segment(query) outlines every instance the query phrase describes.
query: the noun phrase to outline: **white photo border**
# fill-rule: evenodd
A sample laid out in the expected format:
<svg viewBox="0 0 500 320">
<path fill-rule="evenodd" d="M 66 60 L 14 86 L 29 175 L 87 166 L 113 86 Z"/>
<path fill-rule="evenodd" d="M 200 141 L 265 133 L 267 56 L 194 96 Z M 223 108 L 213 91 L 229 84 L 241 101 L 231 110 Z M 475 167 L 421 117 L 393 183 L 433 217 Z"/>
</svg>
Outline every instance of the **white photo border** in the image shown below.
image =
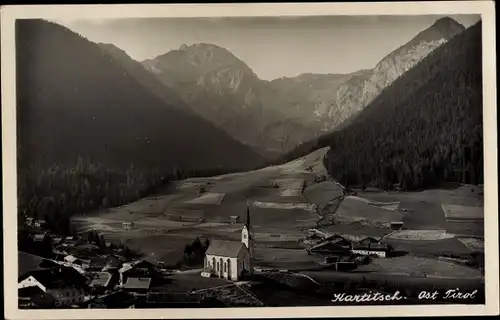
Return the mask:
<svg viewBox="0 0 500 320">
<path fill-rule="evenodd" d="M 196 318 L 237 318 L 336 317 L 364 317 L 490 315 L 499 314 L 498 200 L 496 88 L 495 1 L 434 1 L 429 2 L 344 3 L 283 3 L 199 4 L 129 4 L 97 5 L 18 5 L 1 7 L 1 28 L 2 140 L 3 190 L 4 282 L 5 315 L 6 319 L 97 319 Z M 16 19 L 38 18 L 49 19 L 71 19 L 181 17 L 231 17 L 361 15 L 444 15 L 466 14 L 480 14 L 482 22 L 484 154 L 485 218 L 485 287 L 486 305 L 474 305 L 364 306 L 289 307 L 170 309 L 137 309 L 111 310 L 107 309 L 43 310 L 18 310 L 17 304 L 17 273 L 17 199 L 15 82 L 15 42 L 14 31 Z"/>
</svg>

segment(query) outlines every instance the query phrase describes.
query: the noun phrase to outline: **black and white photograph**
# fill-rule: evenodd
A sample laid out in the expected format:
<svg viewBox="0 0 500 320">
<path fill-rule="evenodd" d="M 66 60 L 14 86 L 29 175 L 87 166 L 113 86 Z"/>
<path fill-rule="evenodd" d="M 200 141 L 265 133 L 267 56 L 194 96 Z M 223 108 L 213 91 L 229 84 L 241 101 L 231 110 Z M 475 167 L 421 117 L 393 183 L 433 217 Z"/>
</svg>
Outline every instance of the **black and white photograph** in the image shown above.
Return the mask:
<svg viewBox="0 0 500 320">
<path fill-rule="evenodd" d="M 408 306 L 417 314 L 456 312 L 498 313 L 498 233 L 494 19 L 494 2 L 433 2 L 388 4 L 339 4 L 290 4 L 290 9 L 276 4 L 174 5 L 122 5 L 122 12 L 113 5 L 2 7 L 2 104 L 4 232 L 5 296 L 9 295 L 11 318 L 145 317 L 166 308 L 176 317 L 213 317 L 263 315 L 277 307 L 294 307 L 333 316 L 367 307 L 364 312 L 375 317 L 377 310 L 403 316 L 390 306 Z M 284 314 L 299 316 L 293 308 Z"/>
</svg>

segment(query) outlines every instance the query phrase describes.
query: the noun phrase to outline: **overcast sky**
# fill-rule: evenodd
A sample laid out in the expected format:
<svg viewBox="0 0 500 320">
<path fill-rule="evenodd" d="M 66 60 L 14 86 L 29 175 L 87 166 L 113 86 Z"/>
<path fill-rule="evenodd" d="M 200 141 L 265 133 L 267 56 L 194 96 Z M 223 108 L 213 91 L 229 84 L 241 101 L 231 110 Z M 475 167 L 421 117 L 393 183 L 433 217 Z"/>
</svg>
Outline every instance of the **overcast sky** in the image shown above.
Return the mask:
<svg viewBox="0 0 500 320">
<path fill-rule="evenodd" d="M 132 58 L 141 61 L 179 48 L 182 44 L 211 43 L 224 47 L 249 65 L 260 78 L 268 80 L 283 77 L 292 77 L 302 73 L 350 73 L 361 69 L 372 68 L 388 53 L 410 40 L 419 32 L 427 28 L 442 16 L 426 15 L 424 16 L 339 16 L 319 17 L 261 18 L 250 17 L 240 18 L 130 18 L 110 20 L 97 20 L 57 21 L 92 41 L 111 43 L 126 51 Z M 449 15 L 467 28 L 481 19 L 479 15 Z"/>
</svg>

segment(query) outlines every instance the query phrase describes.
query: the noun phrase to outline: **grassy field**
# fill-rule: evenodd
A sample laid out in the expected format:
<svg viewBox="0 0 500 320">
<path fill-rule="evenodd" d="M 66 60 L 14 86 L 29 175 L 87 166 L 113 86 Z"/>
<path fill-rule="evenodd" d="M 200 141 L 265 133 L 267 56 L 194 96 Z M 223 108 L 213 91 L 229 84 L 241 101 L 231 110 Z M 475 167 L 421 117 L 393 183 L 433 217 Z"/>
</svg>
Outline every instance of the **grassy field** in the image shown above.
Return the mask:
<svg viewBox="0 0 500 320">
<path fill-rule="evenodd" d="M 285 269 L 297 269 L 318 268 L 323 257 L 308 255 L 301 247 L 300 239 L 308 235 L 307 229 L 317 227 L 318 216 L 312 205 L 320 206 L 343 194 L 342 187 L 332 181 L 314 183 L 314 178 L 326 173 L 321 163 L 322 155 L 327 150 L 318 150 L 310 155 L 286 164 L 249 172 L 224 175 L 206 178 L 187 179 L 173 184 L 163 192 L 127 205 L 74 217 L 81 232 L 92 230 L 102 233 L 106 239 L 125 242 L 157 260 L 172 263 L 181 259 L 185 245 L 193 241 L 196 237 L 240 241 L 242 225 L 245 221 L 247 200 L 251 205 L 250 211 L 256 245 L 255 262 L 257 266 Z M 391 232 L 388 226 L 391 221 L 402 221 L 406 229 L 383 240 L 394 246 L 396 250 L 410 252 L 406 256 L 379 261 L 369 266 L 379 273 L 410 273 L 419 268 L 426 269 L 428 274 L 442 275 L 449 266 L 451 276 L 462 277 L 475 271 L 456 268 L 434 258 L 442 254 L 467 255 L 476 250 L 481 250 L 481 241 L 472 237 L 482 234 L 484 227 L 482 221 L 457 223 L 447 221 L 443 207 L 452 208 L 463 216 L 467 213 L 466 207 L 450 207 L 449 205 L 474 207 L 476 213 L 482 210 L 482 192 L 476 188 L 462 186 L 457 188 L 408 192 L 358 191 L 357 196 L 348 196 L 340 203 L 336 213 L 342 223 L 319 228 L 326 232 L 339 234 L 358 239 L 364 236 L 381 237 Z M 122 222 L 134 222 L 134 230 L 122 230 Z M 352 274 L 371 274 L 375 271 L 359 269 Z M 304 182 L 307 186 L 303 195 L 297 192 Z M 230 216 L 239 216 L 239 221 L 232 223 Z M 205 188 L 204 193 L 199 193 L 200 187 Z M 431 259 L 425 263 L 418 259 Z"/>
</svg>

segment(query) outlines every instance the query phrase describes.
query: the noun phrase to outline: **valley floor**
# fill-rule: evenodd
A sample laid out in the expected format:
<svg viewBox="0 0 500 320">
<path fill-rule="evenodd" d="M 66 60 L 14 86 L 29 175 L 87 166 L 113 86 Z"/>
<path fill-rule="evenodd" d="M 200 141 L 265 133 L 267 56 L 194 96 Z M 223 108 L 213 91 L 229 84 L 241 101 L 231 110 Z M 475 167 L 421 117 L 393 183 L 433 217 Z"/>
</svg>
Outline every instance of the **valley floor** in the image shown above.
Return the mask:
<svg viewBox="0 0 500 320">
<path fill-rule="evenodd" d="M 343 196 L 343 188 L 332 181 L 314 182 L 327 173 L 321 162 L 326 149 L 320 149 L 314 153 L 281 166 L 270 167 L 250 172 L 183 180 L 165 190 L 164 195 L 146 198 L 127 205 L 73 218 L 82 233 L 91 230 L 101 232 L 108 241 L 122 241 L 166 265 L 173 265 L 181 259 L 185 245 L 192 242 L 196 237 L 240 241 L 240 233 L 244 221 L 247 200 L 252 205 L 250 210 L 256 246 L 254 263 L 257 267 L 293 270 L 300 272 L 311 272 L 310 276 L 316 278 L 361 277 L 388 278 L 399 276 L 416 279 L 449 279 L 479 281 L 483 275 L 481 270 L 454 262 L 449 257 L 469 257 L 474 252 L 484 252 L 483 236 L 484 232 L 482 192 L 478 187 L 464 186 L 451 190 L 428 190 L 420 192 L 399 192 L 359 191 L 356 195 L 345 196 L 336 209 L 337 224 L 318 227 L 317 222 L 320 217 L 317 208 L 325 205 L 334 198 Z M 311 227 L 330 234 L 338 234 L 347 238 L 384 237 L 384 241 L 405 254 L 398 257 L 380 259 L 347 273 L 319 270 L 323 257 L 307 254 L 302 242 Z M 395 221 L 403 222 L 405 230 L 395 231 L 389 230 L 389 224 Z M 122 222 L 133 222 L 133 230 L 122 230 Z"/>
</svg>

